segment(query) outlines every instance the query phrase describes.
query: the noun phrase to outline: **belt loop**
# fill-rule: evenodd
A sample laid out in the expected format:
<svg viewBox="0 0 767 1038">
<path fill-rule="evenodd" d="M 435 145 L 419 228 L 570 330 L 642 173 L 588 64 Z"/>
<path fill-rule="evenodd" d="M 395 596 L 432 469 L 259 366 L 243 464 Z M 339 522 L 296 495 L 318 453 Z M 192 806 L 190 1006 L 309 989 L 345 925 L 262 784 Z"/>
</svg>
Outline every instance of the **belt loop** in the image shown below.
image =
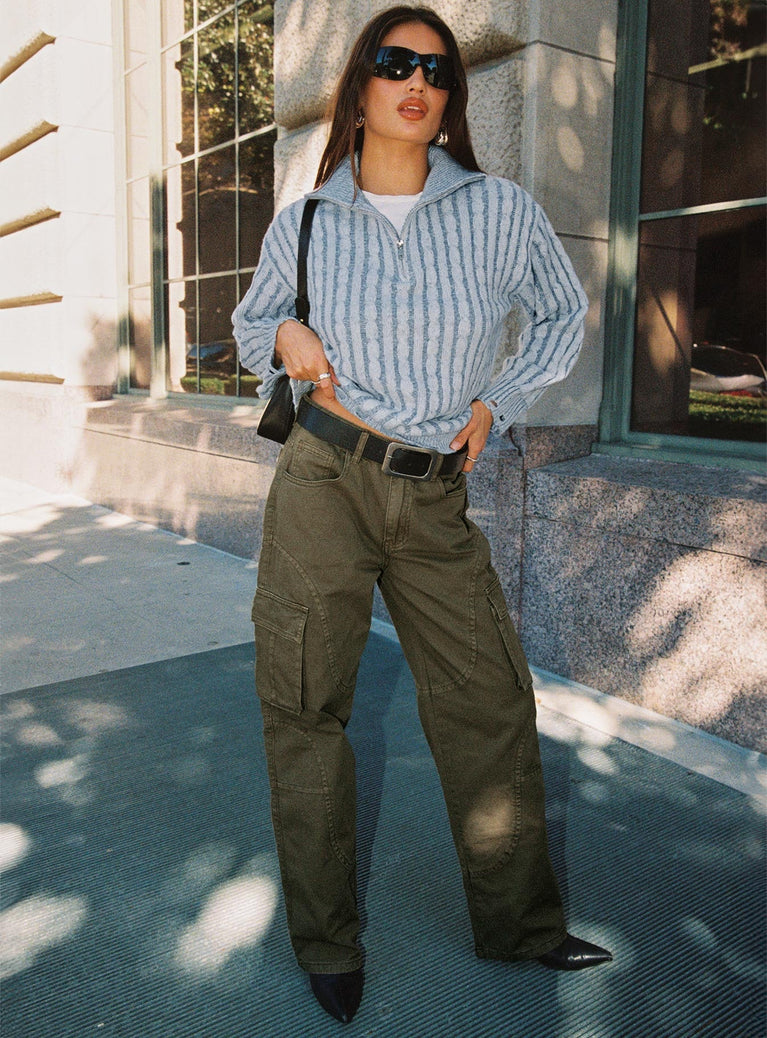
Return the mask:
<svg viewBox="0 0 767 1038">
<path fill-rule="evenodd" d="M 362 430 L 355 449 L 352 459 L 354 463 L 359 463 L 368 440 L 369 434 L 366 430 Z"/>
</svg>

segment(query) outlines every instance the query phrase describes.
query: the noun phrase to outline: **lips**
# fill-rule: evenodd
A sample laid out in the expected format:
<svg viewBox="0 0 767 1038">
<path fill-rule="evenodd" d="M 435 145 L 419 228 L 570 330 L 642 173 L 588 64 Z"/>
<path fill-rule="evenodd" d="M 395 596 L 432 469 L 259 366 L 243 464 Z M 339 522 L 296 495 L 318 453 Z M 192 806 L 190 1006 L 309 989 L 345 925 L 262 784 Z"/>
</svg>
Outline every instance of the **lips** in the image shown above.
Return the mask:
<svg viewBox="0 0 767 1038">
<path fill-rule="evenodd" d="M 398 113 L 404 118 L 416 120 L 424 118 L 428 113 L 428 107 L 425 102 L 417 98 L 407 98 L 400 103 L 397 108 Z"/>
</svg>

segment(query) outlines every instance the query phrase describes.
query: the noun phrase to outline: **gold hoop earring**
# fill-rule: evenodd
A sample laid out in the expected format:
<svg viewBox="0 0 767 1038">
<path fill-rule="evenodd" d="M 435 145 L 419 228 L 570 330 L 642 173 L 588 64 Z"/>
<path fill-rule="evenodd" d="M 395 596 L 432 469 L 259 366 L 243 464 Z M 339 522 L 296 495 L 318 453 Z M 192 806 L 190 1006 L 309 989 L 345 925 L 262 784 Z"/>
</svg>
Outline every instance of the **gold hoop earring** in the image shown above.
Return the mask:
<svg viewBox="0 0 767 1038">
<path fill-rule="evenodd" d="M 449 140 L 448 132 L 444 124 L 440 129 L 434 141 L 434 145 L 441 147 L 445 147 Z"/>
<path fill-rule="evenodd" d="M 365 117 L 364 112 L 360 109 L 357 114 L 355 124 L 358 129 L 364 125 L 365 121 Z"/>
</svg>

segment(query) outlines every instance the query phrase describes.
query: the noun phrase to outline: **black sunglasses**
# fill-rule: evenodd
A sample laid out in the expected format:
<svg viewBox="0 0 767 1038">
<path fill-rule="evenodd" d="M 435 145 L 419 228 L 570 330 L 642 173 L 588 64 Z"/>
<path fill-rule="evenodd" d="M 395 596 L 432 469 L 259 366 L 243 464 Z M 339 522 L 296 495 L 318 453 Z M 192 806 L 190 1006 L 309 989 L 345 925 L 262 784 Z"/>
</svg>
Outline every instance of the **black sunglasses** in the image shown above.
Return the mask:
<svg viewBox="0 0 767 1038">
<path fill-rule="evenodd" d="M 425 80 L 429 85 L 442 90 L 450 90 L 455 82 L 453 62 L 447 55 L 437 54 L 420 54 L 407 48 L 395 46 L 384 46 L 379 49 L 371 72 L 375 77 L 389 80 L 404 81 L 410 78 L 420 65 Z"/>
</svg>

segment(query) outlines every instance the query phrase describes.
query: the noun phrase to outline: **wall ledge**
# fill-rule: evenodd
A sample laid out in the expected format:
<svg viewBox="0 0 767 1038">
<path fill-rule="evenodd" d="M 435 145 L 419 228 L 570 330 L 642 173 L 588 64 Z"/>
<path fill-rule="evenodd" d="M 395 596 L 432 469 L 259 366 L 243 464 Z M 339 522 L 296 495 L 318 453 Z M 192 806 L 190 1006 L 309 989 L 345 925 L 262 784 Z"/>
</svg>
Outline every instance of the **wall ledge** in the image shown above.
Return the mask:
<svg viewBox="0 0 767 1038">
<path fill-rule="evenodd" d="M 614 532 L 624 535 L 731 554 L 754 560 L 767 561 L 767 477 L 737 469 L 630 458 L 593 455 L 527 471 L 527 513 L 557 522 Z"/>
<path fill-rule="evenodd" d="M 230 404 L 226 407 L 192 399 L 174 398 L 155 400 L 147 397 L 119 396 L 110 400 L 89 406 L 84 415 L 84 427 L 91 431 L 200 452 L 254 461 L 269 442 L 258 436 L 257 426 L 262 410 L 262 404 Z"/>
</svg>

